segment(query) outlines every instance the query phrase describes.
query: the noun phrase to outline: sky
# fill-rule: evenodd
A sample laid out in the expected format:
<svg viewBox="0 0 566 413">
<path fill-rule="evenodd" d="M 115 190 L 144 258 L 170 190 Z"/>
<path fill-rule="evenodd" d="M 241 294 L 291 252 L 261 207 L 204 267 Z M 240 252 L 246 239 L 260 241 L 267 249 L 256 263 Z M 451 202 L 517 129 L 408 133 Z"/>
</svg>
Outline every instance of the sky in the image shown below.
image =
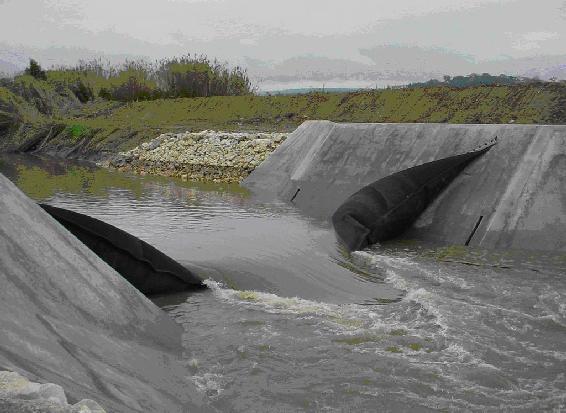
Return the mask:
<svg viewBox="0 0 566 413">
<path fill-rule="evenodd" d="M 556 67 L 566 62 L 566 0 L 278 0 L 0 0 L 0 60 L 25 60 L 28 54 L 35 53 L 44 60 L 46 65 L 69 62 L 97 54 L 119 58 L 126 56 L 143 56 L 152 59 L 188 53 L 201 53 L 247 67 L 254 72 L 268 76 L 299 76 L 302 72 L 326 70 L 351 73 L 358 72 L 379 71 L 420 73 L 424 75 L 446 73 L 455 74 L 477 69 L 524 70 L 545 66 Z"/>
</svg>

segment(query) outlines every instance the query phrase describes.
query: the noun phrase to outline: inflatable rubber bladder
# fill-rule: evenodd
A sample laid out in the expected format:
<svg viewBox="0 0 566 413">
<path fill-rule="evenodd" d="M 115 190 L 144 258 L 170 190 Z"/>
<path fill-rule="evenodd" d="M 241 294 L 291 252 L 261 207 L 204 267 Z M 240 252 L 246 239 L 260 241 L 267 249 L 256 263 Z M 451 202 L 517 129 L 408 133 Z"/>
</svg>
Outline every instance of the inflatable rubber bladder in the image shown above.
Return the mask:
<svg viewBox="0 0 566 413">
<path fill-rule="evenodd" d="M 497 142 L 495 138 L 483 147 L 470 152 L 430 162 L 403 170 L 378 180 L 364 187 L 349 197 L 336 211 L 332 216 L 332 222 L 338 238 L 348 250 L 354 251 L 363 249 L 370 245 L 396 237 L 408 229 L 424 210 L 465 167 L 476 158 L 489 150 Z"/>
<path fill-rule="evenodd" d="M 172 293 L 190 289 L 200 289 L 205 287 L 201 280 L 185 267 L 144 241 L 122 230 L 102 221 L 80 213 L 45 204 L 40 204 L 41 207 L 121 275 L 142 293 L 149 295 Z"/>
<path fill-rule="evenodd" d="M 258 200 L 267 201 L 273 199 L 289 202 L 301 213 L 318 220 L 330 220 L 334 212 L 355 192 L 361 188 L 389 175 L 413 166 L 463 153 L 497 135 L 497 145 L 471 164 L 436 198 L 403 235 L 415 242 L 440 245 L 467 245 L 474 248 L 506 250 L 513 249 L 566 252 L 566 132 L 566 125 L 408 123 L 337 123 L 311 120 L 306 121 L 288 136 L 286 140 L 242 182 Z"/>
<path fill-rule="evenodd" d="M 16 372 L 32 382 L 57 384 L 63 388 L 70 404 L 85 398 L 95 400 L 108 412 L 129 413 L 158 413 L 210 411 L 181 361 L 184 348 L 181 343 L 183 331 L 180 326 L 48 214 L 0 173 L 0 370 Z"/>
</svg>

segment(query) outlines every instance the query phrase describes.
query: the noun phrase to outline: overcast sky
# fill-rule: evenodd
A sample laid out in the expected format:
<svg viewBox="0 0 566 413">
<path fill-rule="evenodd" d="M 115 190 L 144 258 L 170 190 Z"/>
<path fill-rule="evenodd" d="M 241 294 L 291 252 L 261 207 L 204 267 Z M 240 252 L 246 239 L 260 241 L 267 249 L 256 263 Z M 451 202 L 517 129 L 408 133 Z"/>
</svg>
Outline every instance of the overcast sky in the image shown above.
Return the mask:
<svg viewBox="0 0 566 413">
<path fill-rule="evenodd" d="M 457 62 L 476 62 L 547 55 L 566 55 L 566 6 L 563 0 L 270 0 L 0 0 L 0 47 L 50 49 L 55 59 L 66 53 L 73 58 L 79 49 L 89 52 L 119 55 L 141 55 L 156 58 L 189 52 L 205 53 L 210 56 L 237 62 L 275 62 L 302 56 L 342 59 L 367 64 L 389 58 L 391 50 L 408 50 L 400 62 L 415 55 L 425 67 L 433 66 L 438 59 L 457 66 Z M 63 48 L 74 48 L 67 52 Z"/>
</svg>

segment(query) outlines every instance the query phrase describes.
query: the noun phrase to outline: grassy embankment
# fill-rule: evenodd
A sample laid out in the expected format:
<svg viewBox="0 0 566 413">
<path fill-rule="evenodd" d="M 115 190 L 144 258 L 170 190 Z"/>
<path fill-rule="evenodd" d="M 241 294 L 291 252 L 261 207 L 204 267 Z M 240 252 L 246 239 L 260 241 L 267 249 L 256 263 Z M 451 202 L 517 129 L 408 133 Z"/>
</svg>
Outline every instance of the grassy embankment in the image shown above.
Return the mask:
<svg viewBox="0 0 566 413">
<path fill-rule="evenodd" d="M 79 125 L 87 129 L 96 130 L 99 144 L 105 145 L 115 140 L 124 140 L 119 146 L 128 147 L 167 131 L 214 129 L 219 130 L 257 130 L 290 131 L 307 119 L 325 119 L 338 122 L 435 122 L 458 123 L 510 123 L 535 124 L 539 123 L 566 124 L 566 85 L 524 85 L 518 86 L 480 87 L 465 89 L 431 88 L 419 89 L 396 89 L 344 94 L 314 94 L 294 96 L 233 96 L 145 101 L 118 106 L 107 101 L 86 106 L 64 121 L 70 125 Z"/>
<path fill-rule="evenodd" d="M 30 100 L 34 100 L 13 92 L 4 87 L 0 87 L 0 149 L 13 148 L 23 144 L 26 139 L 44 129 L 50 122 L 50 114 L 42 114 Z"/>
<path fill-rule="evenodd" d="M 249 130 L 290 131 L 307 119 L 325 119 L 338 122 L 415 122 L 476 123 L 566 124 L 566 85 L 562 83 L 535 83 L 522 85 L 502 86 L 485 86 L 460 89 L 445 87 L 377 90 L 364 92 L 327 94 L 321 93 L 293 96 L 216 96 L 210 97 L 157 99 L 133 102 L 119 102 L 99 99 L 82 104 L 78 104 L 67 110 L 40 114 L 30 114 L 29 104 L 18 97 L 0 88 L 0 101 L 9 95 L 11 100 L 16 100 L 17 113 L 28 113 L 27 118 L 58 124 L 62 131 L 49 144 L 67 146 L 81 144 L 81 151 L 89 152 L 125 150 L 165 132 L 210 129 L 234 131 Z M 49 88 L 49 82 L 27 79 L 37 89 Z"/>
</svg>

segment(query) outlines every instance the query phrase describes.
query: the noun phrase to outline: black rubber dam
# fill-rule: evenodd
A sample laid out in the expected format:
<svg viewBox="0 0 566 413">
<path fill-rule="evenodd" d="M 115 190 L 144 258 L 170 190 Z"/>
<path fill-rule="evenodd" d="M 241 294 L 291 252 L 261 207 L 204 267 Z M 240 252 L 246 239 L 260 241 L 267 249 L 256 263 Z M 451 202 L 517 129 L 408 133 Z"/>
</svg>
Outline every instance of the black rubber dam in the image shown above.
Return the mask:
<svg viewBox="0 0 566 413">
<path fill-rule="evenodd" d="M 372 244 L 390 239 L 400 235 L 407 230 L 427 207 L 468 164 L 491 148 L 495 143 L 495 139 L 487 145 L 474 151 L 422 164 L 393 174 L 378 180 L 364 187 L 349 197 L 336 211 L 332 217 L 332 222 L 339 240 L 351 251 L 360 250 Z"/>
<path fill-rule="evenodd" d="M 274 199 L 292 203 L 300 212 L 317 219 L 328 220 L 356 192 L 385 178 L 401 180 L 401 176 L 392 177 L 395 173 L 420 165 L 466 153 L 497 135 L 497 145 L 468 165 L 429 205 L 403 234 L 403 239 L 434 245 L 458 245 L 490 249 L 518 249 L 556 251 L 566 251 L 566 125 L 495 125 L 334 123 L 326 121 L 306 121 L 295 132 L 242 182 L 261 200 Z M 375 195 L 368 189 L 365 193 L 372 217 L 385 213 L 387 208 L 376 211 L 378 200 L 370 201 Z M 414 206 L 409 218 L 417 215 L 416 199 L 426 198 L 424 193 L 403 206 Z M 399 196 L 405 196 L 415 189 L 409 188 Z M 404 207 L 394 210 L 400 213 Z"/>
<path fill-rule="evenodd" d="M 41 207 L 121 275 L 142 293 L 148 295 L 172 293 L 184 290 L 206 288 L 200 278 L 171 258 L 144 241 L 114 226 L 89 216 L 65 209 L 44 204 L 40 204 Z"/>
</svg>

